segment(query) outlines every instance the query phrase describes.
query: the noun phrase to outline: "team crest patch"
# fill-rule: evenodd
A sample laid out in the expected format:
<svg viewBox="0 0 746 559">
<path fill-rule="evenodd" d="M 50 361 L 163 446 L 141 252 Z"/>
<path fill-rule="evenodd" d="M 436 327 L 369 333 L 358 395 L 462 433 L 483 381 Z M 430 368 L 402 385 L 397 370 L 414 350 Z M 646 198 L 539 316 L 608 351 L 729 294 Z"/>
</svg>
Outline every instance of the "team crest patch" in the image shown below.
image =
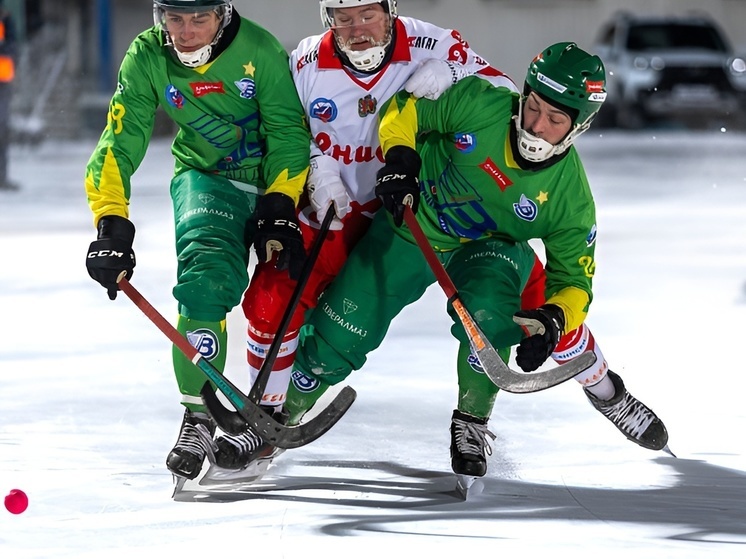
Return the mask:
<svg viewBox="0 0 746 559">
<path fill-rule="evenodd" d="M 337 118 L 338 112 L 337 106 L 332 100 L 324 98 L 317 98 L 311 102 L 309 111 L 310 117 L 320 120 L 325 123 L 333 122 Z"/>
<path fill-rule="evenodd" d="M 240 97 L 244 99 L 251 99 L 255 97 L 256 93 L 256 86 L 254 80 L 249 78 L 245 78 L 234 82 L 240 93 Z"/>
<path fill-rule="evenodd" d="M 522 194 L 518 203 L 513 203 L 513 208 L 516 215 L 521 219 L 531 222 L 535 220 L 538 214 L 538 208 L 535 202 L 529 199 L 523 194 Z"/>
<path fill-rule="evenodd" d="M 472 352 L 467 358 L 467 362 L 472 369 L 477 373 L 484 374 L 484 369 L 477 355 Z"/>
<path fill-rule="evenodd" d="M 358 100 L 358 113 L 361 118 L 363 118 L 369 115 L 375 115 L 377 108 L 377 99 L 370 95 L 366 95 L 366 96 Z"/>
<path fill-rule="evenodd" d="M 199 329 L 194 331 L 189 331 L 186 333 L 186 337 L 190 344 L 197 349 L 201 356 L 207 360 L 211 360 L 219 354 L 219 344 L 216 336 L 210 329 Z"/>
<path fill-rule="evenodd" d="M 454 138 L 456 149 L 463 153 L 469 153 L 473 151 L 476 147 L 476 138 L 473 134 L 469 133 L 460 133 L 456 134 Z"/>
<path fill-rule="evenodd" d="M 299 371 L 295 370 L 292 372 L 291 379 L 293 384 L 298 391 L 304 393 L 309 393 L 317 389 L 319 385 L 319 381 L 306 375 Z"/>
<path fill-rule="evenodd" d="M 168 104 L 177 109 L 182 109 L 184 106 L 186 101 L 182 93 L 173 85 L 169 84 L 166 88 L 165 92 L 165 96 Z"/>
</svg>

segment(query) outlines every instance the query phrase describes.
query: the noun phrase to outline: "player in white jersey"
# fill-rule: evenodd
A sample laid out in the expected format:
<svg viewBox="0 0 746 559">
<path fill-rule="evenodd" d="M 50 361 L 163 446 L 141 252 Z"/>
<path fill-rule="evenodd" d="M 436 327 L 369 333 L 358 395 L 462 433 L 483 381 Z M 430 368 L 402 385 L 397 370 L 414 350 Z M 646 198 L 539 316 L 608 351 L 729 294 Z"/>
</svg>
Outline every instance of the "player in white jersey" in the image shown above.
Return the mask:
<svg viewBox="0 0 746 559">
<path fill-rule="evenodd" d="M 306 250 L 313 243 L 327 208 L 333 204 L 336 215 L 276 358 L 261 403 L 280 412 L 285 399 L 305 310 L 314 307 L 320 294 L 338 273 L 351 250 L 367 229 L 373 216 L 381 205 L 374 192 L 377 171 L 384 165 L 378 135 L 378 108 L 403 87 L 416 96 L 435 99 L 446 89 L 464 77 L 475 74 L 498 86 L 516 90 L 514 82 L 474 52 L 456 30 L 443 28 L 412 18 L 397 16 L 396 0 L 320 0 L 320 9 L 326 32 L 302 40 L 291 56 L 291 72 L 313 136 L 311 169 L 307 183 L 308 200 L 300 205 L 299 219 Z M 296 284 L 285 272 L 260 262 L 257 267 L 243 301 L 243 309 L 249 321 L 247 355 L 253 384 Z M 250 431 L 242 435 L 218 437 L 220 467 L 239 468 L 270 449 Z"/>
</svg>

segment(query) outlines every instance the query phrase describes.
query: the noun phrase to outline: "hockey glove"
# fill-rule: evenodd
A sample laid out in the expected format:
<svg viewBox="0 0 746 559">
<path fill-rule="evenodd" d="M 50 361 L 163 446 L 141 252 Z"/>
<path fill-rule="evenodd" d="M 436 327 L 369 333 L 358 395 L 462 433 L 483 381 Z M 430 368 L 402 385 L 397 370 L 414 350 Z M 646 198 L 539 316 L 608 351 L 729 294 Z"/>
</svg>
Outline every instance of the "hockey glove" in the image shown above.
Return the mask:
<svg viewBox="0 0 746 559">
<path fill-rule="evenodd" d="M 300 229 L 297 219 L 295 205 L 290 197 L 278 192 L 266 194 L 259 198 L 256 209 L 257 225 L 257 230 L 254 242 L 257 258 L 262 262 L 269 262 L 272 258 L 274 252 L 279 252 L 275 266 L 279 270 L 287 269 L 291 279 L 298 280 L 306 256 Z"/>
<path fill-rule="evenodd" d="M 320 221 L 326 213 L 329 206 L 333 204 L 336 216 L 332 222 L 330 229 L 335 230 L 343 229 L 341 221 L 350 210 L 350 198 L 340 176 L 339 163 L 332 157 L 324 154 L 311 158 L 310 170 L 307 181 L 307 188 L 310 202 Z"/>
<path fill-rule="evenodd" d="M 547 304 L 536 309 L 520 311 L 514 314 L 513 319 L 524 331 L 528 337 L 521 341 L 516 351 L 516 363 L 526 372 L 530 372 L 539 368 L 552 353 L 563 333 L 565 324 L 565 318 L 562 310 L 558 305 Z"/>
<path fill-rule="evenodd" d="M 416 213 L 419 205 L 420 192 L 418 177 L 421 165 L 421 158 L 415 150 L 406 146 L 398 145 L 389 149 L 385 157 L 385 165 L 378 171 L 375 190 L 375 194 L 381 201 L 385 209 L 392 214 L 395 225 L 399 228 L 403 221 L 405 205 L 410 205 L 413 213 Z"/>
<path fill-rule="evenodd" d="M 135 228 L 131 221 L 122 216 L 101 216 L 97 226 L 98 235 L 97 240 L 91 243 L 87 254 L 86 265 L 89 275 L 106 289 L 110 300 L 116 299 L 118 288 L 117 284 L 121 274 L 125 272 L 128 279 L 132 277 L 136 261 L 132 246 L 135 234 Z"/>
<path fill-rule="evenodd" d="M 447 89 L 469 74 L 463 65 L 450 61 L 438 59 L 430 59 L 423 62 L 420 66 L 404 85 L 404 89 L 409 92 L 415 97 L 419 98 L 423 97 L 428 99 L 435 100 Z"/>
</svg>

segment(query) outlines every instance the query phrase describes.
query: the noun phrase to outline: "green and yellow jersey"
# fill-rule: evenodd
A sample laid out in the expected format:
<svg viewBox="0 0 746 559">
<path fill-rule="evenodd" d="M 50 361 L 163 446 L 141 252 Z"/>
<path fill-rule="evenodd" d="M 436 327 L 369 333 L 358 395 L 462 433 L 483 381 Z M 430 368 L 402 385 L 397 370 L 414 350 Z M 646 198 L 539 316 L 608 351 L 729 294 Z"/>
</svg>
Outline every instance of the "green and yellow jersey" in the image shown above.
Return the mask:
<svg viewBox="0 0 746 559">
<path fill-rule="evenodd" d="M 103 215 L 127 216 L 131 192 L 131 178 L 142 161 L 152 134 L 156 110 L 160 106 L 179 127 L 172 146 L 176 176 L 189 168 L 216 174 L 272 192 L 282 192 L 297 201 L 303 188 L 308 170 L 310 137 L 305 124 L 304 115 L 289 69 L 287 53 L 269 32 L 249 20 L 240 18 L 236 37 L 212 62 L 194 69 L 186 67 L 173 56 L 159 27 L 154 27 L 140 34 L 129 47 L 120 68 L 117 89 L 110 103 L 107 125 L 87 165 L 85 185 L 89 204 L 94 214 L 94 224 Z"/>
<path fill-rule="evenodd" d="M 594 255 L 596 234 L 595 205 L 583 166 L 573 146 L 565 156 L 550 166 L 533 170 L 521 169 L 514 159 L 510 140 L 511 120 L 516 110 L 519 95 L 471 76 L 450 87 L 437 101 L 415 99 L 405 92 L 398 94 L 381 113 L 380 139 L 385 154 L 393 145 L 406 145 L 418 150 L 423 162 L 419 178 L 422 194 L 417 218 L 433 247 L 439 251 L 449 251 L 468 241 L 490 237 L 516 242 L 538 239 L 543 242 L 546 253 L 546 302 L 562 306 L 566 317 L 566 332 L 583 324 L 592 295 L 592 279 L 595 267 Z M 408 237 L 409 231 L 404 227 L 398 230 Z"/>
</svg>

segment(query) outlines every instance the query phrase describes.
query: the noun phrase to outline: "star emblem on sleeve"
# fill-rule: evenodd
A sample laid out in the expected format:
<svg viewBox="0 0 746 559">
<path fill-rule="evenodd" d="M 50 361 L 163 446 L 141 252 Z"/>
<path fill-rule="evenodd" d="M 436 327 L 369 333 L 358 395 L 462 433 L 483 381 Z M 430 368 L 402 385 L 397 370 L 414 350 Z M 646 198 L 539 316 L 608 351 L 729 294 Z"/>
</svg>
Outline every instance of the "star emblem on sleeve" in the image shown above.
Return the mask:
<svg viewBox="0 0 746 559">
<path fill-rule="evenodd" d="M 250 60 L 247 64 L 243 65 L 243 67 L 245 71 L 245 75 L 253 77 L 255 72 L 255 67 L 251 61 Z"/>
</svg>

